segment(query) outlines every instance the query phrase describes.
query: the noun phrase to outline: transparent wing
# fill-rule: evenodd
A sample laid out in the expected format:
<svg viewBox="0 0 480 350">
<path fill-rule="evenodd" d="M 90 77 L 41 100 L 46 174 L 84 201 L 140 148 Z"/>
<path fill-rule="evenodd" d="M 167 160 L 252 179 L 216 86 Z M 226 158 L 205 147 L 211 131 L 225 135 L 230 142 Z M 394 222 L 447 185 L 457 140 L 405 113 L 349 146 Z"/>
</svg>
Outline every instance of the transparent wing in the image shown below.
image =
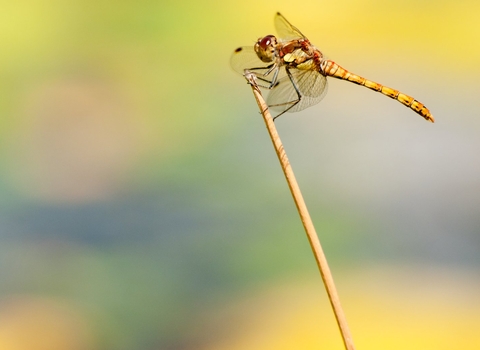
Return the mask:
<svg viewBox="0 0 480 350">
<path fill-rule="evenodd" d="M 320 96 L 325 93 L 325 88 L 327 84 L 327 78 L 317 71 L 313 70 L 289 69 L 294 82 L 297 87 L 302 95 L 310 97 L 316 97 Z"/>
<path fill-rule="evenodd" d="M 271 64 L 272 63 L 266 63 L 261 61 L 258 57 L 252 46 L 246 47 L 240 47 L 235 50 L 232 55 L 230 61 L 231 67 L 237 72 L 243 75 L 245 69 L 254 69 L 258 73 L 264 73 Z"/>
<path fill-rule="evenodd" d="M 297 39 L 305 38 L 305 36 L 294 26 L 282 15 L 278 11 L 274 19 L 274 24 L 280 39 L 282 41 Z"/>
<path fill-rule="evenodd" d="M 286 75 L 279 79 L 277 84 L 271 91 L 267 99 L 267 103 L 272 109 L 281 113 L 288 109 L 288 112 L 295 112 L 300 111 L 318 103 L 323 99 L 327 91 L 327 81 L 326 77 L 315 71 L 308 70 L 290 69 L 292 80 Z M 294 82 L 300 92 L 298 93 L 294 86 Z"/>
</svg>

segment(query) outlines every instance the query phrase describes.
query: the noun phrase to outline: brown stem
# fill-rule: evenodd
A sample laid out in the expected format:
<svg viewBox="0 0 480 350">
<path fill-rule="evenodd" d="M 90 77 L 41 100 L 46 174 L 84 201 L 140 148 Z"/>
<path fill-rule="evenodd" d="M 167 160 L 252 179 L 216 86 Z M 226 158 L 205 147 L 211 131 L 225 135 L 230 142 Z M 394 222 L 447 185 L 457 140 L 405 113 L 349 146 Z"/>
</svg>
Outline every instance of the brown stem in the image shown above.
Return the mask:
<svg viewBox="0 0 480 350">
<path fill-rule="evenodd" d="M 256 83 L 255 75 L 245 71 L 245 77 L 251 86 L 256 100 L 267 127 L 271 139 L 280 162 L 299 214 L 316 261 L 338 324 L 346 350 L 355 350 L 353 341 L 339 298 L 328 264 L 303 197 L 284 149 L 272 118 L 269 112 L 268 107 Z"/>
</svg>

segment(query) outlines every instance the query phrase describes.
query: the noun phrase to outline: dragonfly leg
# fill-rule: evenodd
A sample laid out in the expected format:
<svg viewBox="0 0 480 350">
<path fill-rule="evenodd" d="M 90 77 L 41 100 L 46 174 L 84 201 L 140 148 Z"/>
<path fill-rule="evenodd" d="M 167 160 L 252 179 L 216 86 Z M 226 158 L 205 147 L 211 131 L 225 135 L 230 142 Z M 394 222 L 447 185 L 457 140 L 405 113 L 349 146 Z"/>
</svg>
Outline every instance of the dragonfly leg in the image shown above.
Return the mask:
<svg viewBox="0 0 480 350">
<path fill-rule="evenodd" d="M 278 72 L 279 70 L 276 64 L 273 64 L 267 67 L 259 67 L 249 68 L 245 70 L 245 72 L 249 72 L 255 74 L 257 80 L 261 82 L 265 83 L 265 85 L 260 84 L 256 84 L 260 87 L 267 89 L 271 89 L 274 87 L 277 82 Z M 267 76 L 271 74 L 272 72 L 273 71 L 274 71 L 272 79 L 268 79 Z M 263 73 L 264 72 L 257 72 L 260 70 L 264 70 L 267 69 L 267 72 Z"/>
<path fill-rule="evenodd" d="M 297 105 L 301 100 L 302 96 L 292 76 L 288 67 L 285 67 L 285 70 L 292 86 L 293 86 L 298 98 L 296 100 L 288 101 L 283 103 L 270 105 L 269 107 L 276 107 L 280 106 L 291 105 L 273 118 L 273 121 Z"/>
<path fill-rule="evenodd" d="M 279 71 L 278 67 L 277 69 L 275 69 L 274 75 L 271 81 L 269 89 L 272 89 L 277 83 L 278 75 Z M 271 72 L 271 68 L 267 73 L 264 74 L 267 75 Z"/>
</svg>

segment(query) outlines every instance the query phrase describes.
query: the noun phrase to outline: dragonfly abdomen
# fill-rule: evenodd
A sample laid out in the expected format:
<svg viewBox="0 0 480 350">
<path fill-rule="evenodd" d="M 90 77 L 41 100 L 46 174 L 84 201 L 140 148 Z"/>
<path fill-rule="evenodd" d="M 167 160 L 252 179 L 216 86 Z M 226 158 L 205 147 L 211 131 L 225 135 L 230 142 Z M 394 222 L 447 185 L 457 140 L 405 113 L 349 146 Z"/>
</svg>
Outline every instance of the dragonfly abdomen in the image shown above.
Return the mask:
<svg viewBox="0 0 480 350">
<path fill-rule="evenodd" d="M 334 77 L 340 79 L 349 81 L 356 84 L 364 86 L 370 89 L 381 93 L 389 97 L 398 101 L 411 109 L 420 115 L 428 121 L 433 122 L 435 121 L 429 110 L 421 103 L 412 97 L 402 93 L 397 90 L 387 87 L 354 74 L 343 68 L 334 62 L 329 60 L 327 60 L 322 62 L 321 68 L 324 75 Z"/>
</svg>

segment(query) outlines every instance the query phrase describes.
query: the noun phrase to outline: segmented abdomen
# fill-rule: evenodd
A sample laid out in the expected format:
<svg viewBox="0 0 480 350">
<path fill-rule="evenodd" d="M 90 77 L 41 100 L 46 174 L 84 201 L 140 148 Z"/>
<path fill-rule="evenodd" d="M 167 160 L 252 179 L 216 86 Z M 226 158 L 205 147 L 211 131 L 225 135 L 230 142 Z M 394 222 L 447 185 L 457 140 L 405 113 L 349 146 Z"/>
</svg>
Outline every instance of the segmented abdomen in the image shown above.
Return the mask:
<svg viewBox="0 0 480 350">
<path fill-rule="evenodd" d="M 361 85 L 378 92 L 398 101 L 404 105 L 410 108 L 428 121 L 433 122 L 435 121 L 429 110 L 420 102 L 412 97 L 402 93 L 397 90 L 387 87 L 354 74 L 343 68 L 334 62 L 329 60 L 322 62 L 321 68 L 325 75 L 349 81 L 359 85 Z"/>
</svg>

